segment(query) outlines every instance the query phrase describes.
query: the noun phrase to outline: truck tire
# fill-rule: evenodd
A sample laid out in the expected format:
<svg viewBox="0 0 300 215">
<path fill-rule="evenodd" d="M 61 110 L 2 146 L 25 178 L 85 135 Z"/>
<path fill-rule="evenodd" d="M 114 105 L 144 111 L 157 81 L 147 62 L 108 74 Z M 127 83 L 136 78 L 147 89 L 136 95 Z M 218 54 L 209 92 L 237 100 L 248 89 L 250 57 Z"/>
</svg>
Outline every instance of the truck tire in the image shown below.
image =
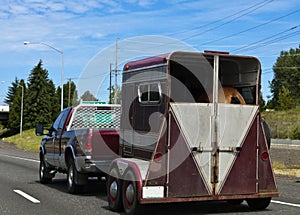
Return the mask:
<svg viewBox="0 0 300 215">
<path fill-rule="evenodd" d="M 116 168 L 112 168 L 110 172 L 109 173 L 107 181 L 107 193 L 109 208 L 113 211 L 118 211 L 118 212 L 122 211 L 123 208 L 121 196 L 122 188 L 122 182 Z"/>
<path fill-rule="evenodd" d="M 125 213 L 131 215 L 136 214 L 140 214 L 140 207 L 141 207 L 138 201 L 138 193 L 136 179 L 135 174 L 133 173 L 134 172 L 130 170 L 125 173 L 125 180 L 123 181 L 122 190 L 122 197 L 123 205 Z"/>
<path fill-rule="evenodd" d="M 271 201 L 271 198 L 258 198 L 254 199 L 248 199 L 246 200 L 249 207 L 254 210 L 262 210 L 266 209 L 269 205 Z"/>
<path fill-rule="evenodd" d="M 82 192 L 83 187 L 82 185 L 78 185 L 76 184 L 78 176 L 78 173 L 76 169 L 75 164 L 73 159 L 70 159 L 68 165 L 67 182 L 67 186 L 68 192 L 72 194 L 76 194 Z"/>
<path fill-rule="evenodd" d="M 53 177 L 54 177 L 54 174 L 50 174 L 50 169 L 46 166 L 45 161 L 43 156 L 40 156 L 40 162 L 39 171 L 39 175 L 40 183 L 45 184 L 46 184 L 51 182 Z"/>
</svg>

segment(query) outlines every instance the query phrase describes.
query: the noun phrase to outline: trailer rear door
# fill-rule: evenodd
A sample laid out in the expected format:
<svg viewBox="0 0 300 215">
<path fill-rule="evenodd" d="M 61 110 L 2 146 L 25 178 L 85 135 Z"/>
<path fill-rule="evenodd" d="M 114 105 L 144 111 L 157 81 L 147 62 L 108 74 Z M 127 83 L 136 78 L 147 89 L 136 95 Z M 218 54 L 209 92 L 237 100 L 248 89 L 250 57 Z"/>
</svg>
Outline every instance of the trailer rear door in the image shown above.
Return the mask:
<svg viewBox="0 0 300 215">
<path fill-rule="evenodd" d="M 198 97 L 197 90 L 205 90 L 207 95 L 213 94 L 212 101 L 208 103 L 197 103 L 186 99 L 180 100 L 172 98 L 183 90 L 171 84 L 171 98 L 176 102 L 170 103 L 169 120 L 169 138 L 168 142 L 169 154 L 169 174 L 167 178 L 168 190 L 168 197 L 185 197 L 253 194 L 258 192 L 259 172 L 258 156 L 260 152 L 260 144 L 266 145 L 259 113 L 258 98 L 260 63 L 256 58 L 239 57 L 215 54 L 206 56 L 196 54 L 176 52 L 169 57 L 171 83 L 173 78 L 181 80 L 194 99 Z M 250 105 L 232 104 L 218 104 L 219 90 L 224 84 L 237 87 L 251 87 L 255 89 L 253 93 L 254 99 Z M 189 81 L 196 79 L 203 86 L 196 88 L 195 81 Z"/>
</svg>

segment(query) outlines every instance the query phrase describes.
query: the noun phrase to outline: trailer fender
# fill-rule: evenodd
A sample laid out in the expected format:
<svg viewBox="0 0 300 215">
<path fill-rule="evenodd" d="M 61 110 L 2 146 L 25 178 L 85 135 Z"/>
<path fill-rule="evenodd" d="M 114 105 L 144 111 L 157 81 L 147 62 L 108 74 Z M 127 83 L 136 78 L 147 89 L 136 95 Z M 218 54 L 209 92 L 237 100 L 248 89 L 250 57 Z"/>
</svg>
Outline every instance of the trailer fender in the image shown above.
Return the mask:
<svg viewBox="0 0 300 215">
<path fill-rule="evenodd" d="M 142 192 L 143 182 L 145 180 L 147 172 L 148 172 L 150 162 L 148 161 L 140 160 L 132 158 L 118 158 L 114 160 L 111 165 L 111 168 L 117 168 L 117 170 L 120 176 L 121 180 L 126 180 L 125 176 L 127 172 L 131 170 L 134 173 L 137 186 L 138 194 L 138 199 L 140 200 L 142 196 Z"/>
</svg>

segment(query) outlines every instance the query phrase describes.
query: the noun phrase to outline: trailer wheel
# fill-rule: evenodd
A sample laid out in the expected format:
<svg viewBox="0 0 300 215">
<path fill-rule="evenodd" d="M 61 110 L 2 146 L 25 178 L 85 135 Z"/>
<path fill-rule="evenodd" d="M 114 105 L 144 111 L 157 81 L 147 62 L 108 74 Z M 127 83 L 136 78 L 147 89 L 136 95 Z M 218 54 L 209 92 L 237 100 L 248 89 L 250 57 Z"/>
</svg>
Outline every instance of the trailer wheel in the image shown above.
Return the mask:
<svg viewBox="0 0 300 215">
<path fill-rule="evenodd" d="M 46 184 L 51 182 L 53 177 L 55 176 L 51 174 L 50 175 L 50 171 L 46 166 L 45 161 L 43 156 L 40 157 L 39 175 L 40 182 L 43 184 Z"/>
<path fill-rule="evenodd" d="M 268 125 L 264 120 L 263 123 L 263 127 L 265 132 L 268 148 L 269 149 L 270 149 L 271 141 L 271 137 L 270 130 Z"/>
<path fill-rule="evenodd" d="M 69 161 L 67 177 L 67 188 L 69 193 L 74 194 L 82 192 L 83 186 L 79 185 L 76 184 L 77 179 L 78 177 L 78 173 L 76 169 L 75 164 L 73 159 L 70 159 Z"/>
<path fill-rule="evenodd" d="M 262 210 L 266 209 L 269 205 L 271 201 L 271 198 L 258 198 L 254 199 L 248 199 L 246 200 L 249 207 L 254 210 Z"/>
<path fill-rule="evenodd" d="M 122 197 L 124 209 L 125 213 L 128 214 L 132 215 L 135 214 L 139 214 L 139 210 L 140 206 L 138 200 L 138 193 L 135 175 L 130 169 L 125 175 L 125 180 L 123 181 L 122 192 Z"/>
<path fill-rule="evenodd" d="M 233 199 L 231 200 L 227 200 L 227 203 L 231 205 L 239 205 L 245 200 L 241 199 Z"/>
<path fill-rule="evenodd" d="M 109 208 L 113 211 L 121 211 L 123 208 L 121 196 L 122 188 L 122 182 L 119 176 L 118 172 L 114 167 L 110 172 L 108 176 L 107 183 L 107 192 Z"/>
</svg>

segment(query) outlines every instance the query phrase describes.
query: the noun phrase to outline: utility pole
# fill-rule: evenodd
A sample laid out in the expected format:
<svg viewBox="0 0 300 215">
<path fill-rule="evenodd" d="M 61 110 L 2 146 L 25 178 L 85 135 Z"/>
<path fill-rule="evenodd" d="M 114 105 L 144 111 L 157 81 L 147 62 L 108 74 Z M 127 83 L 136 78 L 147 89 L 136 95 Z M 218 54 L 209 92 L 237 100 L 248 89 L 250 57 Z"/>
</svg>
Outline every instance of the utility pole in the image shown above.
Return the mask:
<svg viewBox="0 0 300 215">
<path fill-rule="evenodd" d="M 68 79 L 69 84 L 68 91 L 68 108 L 70 106 L 70 102 L 71 92 L 71 78 Z"/>
<path fill-rule="evenodd" d="M 112 96 L 111 92 L 112 88 L 112 63 L 110 63 L 110 72 L 109 81 L 110 79 L 109 86 L 109 104 L 112 104 Z"/>
<path fill-rule="evenodd" d="M 117 75 L 118 71 L 118 38 L 116 38 L 116 55 L 115 70 L 115 79 L 114 94 L 114 104 L 117 104 L 117 85 L 118 87 L 117 83 L 117 79 L 118 73 Z"/>
<path fill-rule="evenodd" d="M 23 125 L 23 113 L 24 99 L 24 85 L 23 87 L 20 83 L 19 85 L 22 89 L 22 93 L 21 104 L 21 109 L 20 124 L 20 137 L 22 137 Z"/>
</svg>

